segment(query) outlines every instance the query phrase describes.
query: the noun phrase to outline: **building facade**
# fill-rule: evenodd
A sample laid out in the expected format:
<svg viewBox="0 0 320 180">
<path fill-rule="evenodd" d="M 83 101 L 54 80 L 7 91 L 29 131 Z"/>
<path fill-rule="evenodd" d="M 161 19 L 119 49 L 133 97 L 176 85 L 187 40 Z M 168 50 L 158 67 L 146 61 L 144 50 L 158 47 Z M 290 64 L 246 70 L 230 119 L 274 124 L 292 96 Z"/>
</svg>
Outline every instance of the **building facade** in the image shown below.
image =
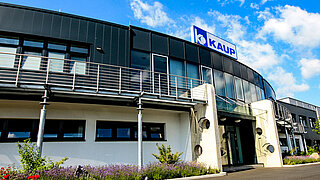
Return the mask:
<svg viewBox="0 0 320 180">
<path fill-rule="evenodd" d="M 157 161 L 151 155 L 157 151 L 156 144 L 170 145 L 174 151 L 183 152 L 182 159 L 186 161 L 196 160 L 221 169 L 222 165 L 235 165 L 263 163 L 267 166 L 281 166 L 282 162 L 273 102 L 276 98 L 275 93 L 270 85 L 258 72 L 234 59 L 197 44 L 164 34 L 133 26 L 126 26 L 64 13 L 22 6 L 0 3 L 0 127 L 1 133 L 0 160 L 2 165 L 18 162 L 16 142 L 28 138 L 35 142 L 38 134 L 40 111 L 41 107 L 46 107 L 43 154 L 56 159 L 66 156 L 70 158 L 66 165 L 88 164 L 99 165 L 114 163 L 137 164 L 137 142 L 137 98 L 141 96 L 143 105 L 143 155 L 144 163 Z M 49 105 L 45 103 L 38 104 L 48 98 Z"/>
</svg>

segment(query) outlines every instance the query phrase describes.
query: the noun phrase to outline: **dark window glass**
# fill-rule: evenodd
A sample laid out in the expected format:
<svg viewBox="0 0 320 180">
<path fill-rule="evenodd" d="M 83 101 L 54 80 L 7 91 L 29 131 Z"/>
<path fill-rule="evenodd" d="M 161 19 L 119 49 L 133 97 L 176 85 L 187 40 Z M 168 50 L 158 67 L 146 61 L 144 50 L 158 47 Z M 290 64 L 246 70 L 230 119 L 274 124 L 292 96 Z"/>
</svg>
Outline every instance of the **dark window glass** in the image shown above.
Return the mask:
<svg viewBox="0 0 320 180">
<path fill-rule="evenodd" d="M 167 63 L 167 57 L 163 56 L 155 55 L 153 55 L 154 71 L 155 72 L 167 73 L 167 68 L 168 70 Z"/>
<path fill-rule="evenodd" d="M 252 101 L 250 102 L 256 102 L 257 101 L 257 97 L 256 88 L 254 84 L 250 83 L 248 84 L 250 84 L 250 88 Z"/>
<path fill-rule="evenodd" d="M 46 120 L 45 123 L 44 137 L 45 139 L 48 138 L 53 139 L 54 137 L 54 139 L 58 138 L 58 136 L 60 132 L 61 121 L 55 120 Z"/>
<path fill-rule="evenodd" d="M 222 56 L 217 53 L 213 52 L 211 52 L 211 56 L 213 64 L 214 69 L 220 70 L 221 71 L 223 70 L 222 65 Z"/>
<path fill-rule="evenodd" d="M 12 37 L 0 36 L 0 43 L 4 44 L 17 45 L 19 44 L 19 39 L 17 38 Z"/>
<path fill-rule="evenodd" d="M 201 64 L 206 66 L 210 66 L 210 68 L 212 64 L 211 63 L 210 51 L 202 48 L 200 48 L 200 56 Z"/>
<path fill-rule="evenodd" d="M 98 141 L 109 140 L 117 141 L 116 140 L 124 141 L 122 140 L 131 141 L 136 141 L 138 137 L 137 127 L 137 123 L 135 122 L 125 122 L 105 121 L 97 121 L 96 136 L 96 140 Z M 142 134 L 144 140 L 164 140 L 164 124 L 160 123 L 143 123 Z"/>
<path fill-rule="evenodd" d="M 86 54 L 88 54 L 88 50 L 89 52 L 88 48 L 85 47 L 75 46 L 72 45 L 70 49 L 71 52 L 81 53 Z"/>
<path fill-rule="evenodd" d="M 311 118 L 311 116 L 309 119 L 310 127 L 313 128 L 315 127 L 315 120 L 316 122 L 315 118 Z"/>
<path fill-rule="evenodd" d="M 85 121 L 69 120 L 65 120 L 63 124 L 63 138 L 84 138 L 85 128 Z"/>
<path fill-rule="evenodd" d="M 224 57 L 223 58 L 223 69 L 225 72 L 229 72 L 227 73 L 233 74 L 233 65 L 232 67 L 233 64 L 231 59 Z"/>
<path fill-rule="evenodd" d="M 262 100 L 261 90 L 259 86 L 256 86 L 256 90 L 257 98 L 258 102 L 260 100 Z"/>
<path fill-rule="evenodd" d="M 34 120 L 20 119 L 18 120 L 8 120 L 8 127 L 7 129 L 8 133 L 7 138 L 12 139 L 16 139 L 21 138 L 25 139 L 27 138 L 31 138 L 31 132 L 32 134 Z"/>
<path fill-rule="evenodd" d="M 188 78 L 192 78 L 193 79 L 188 79 L 188 86 L 189 88 L 193 88 L 199 85 L 200 85 L 200 81 L 199 80 L 200 78 L 199 73 L 199 69 L 198 65 L 187 63 L 187 76 Z"/>
<path fill-rule="evenodd" d="M 259 75 L 259 85 L 263 90 L 263 81 L 262 76 Z"/>
<path fill-rule="evenodd" d="M 296 118 L 296 114 L 292 113 L 291 114 L 291 115 L 293 122 L 297 122 Z"/>
<path fill-rule="evenodd" d="M 25 51 L 24 54 L 26 54 L 23 58 L 21 66 L 22 69 L 38 70 L 40 69 L 41 59 L 41 54 L 42 53 L 38 52 Z"/>
<path fill-rule="evenodd" d="M 210 84 L 214 85 L 213 84 L 213 82 L 212 69 L 208 67 L 202 66 L 202 80 L 206 81 L 204 82 Z"/>
<path fill-rule="evenodd" d="M 248 77 L 248 81 L 252 83 L 255 83 L 253 72 L 253 70 L 249 68 L 247 68 Z"/>
<path fill-rule="evenodd" d="M 181 41 L 173 39 L 170 39 L 170 56 L 176 57 L 177 58 L 184 59 L 184 43 Z"/>
<path fill-rule="evenodd" d="M 43 48 L 43 44 L 45 44 L 41 41 L 29 40 L 24 40 L 24 44 L 22 45 L 26 46 L 31 47 Z"/>
<path fill-rule="evenodd" d="M 186 44 L 186 60 L 189 61 L 198 63 L 199 62 L 198 57 L 198 50 L 197 46 L 187 43 Z"/>
<path fill-rule="evenodd" d="M 261 95 L 262 99 L 266 99 L 265 96 L 265 92 L 262 88 L 261 91 Z"/>
<path fill-rule="evenodd" d="M 299 115 L 299 118 L 300 124 L 304 126 L 305 127 L 307 127 L 306 116 Z"/>
<path fill-rule="evenodd" d="M 214 70 L 214 81 L 216 94 L 220 96 L 224 96 L 225 98 L 225 82 L 223 73 L 220 71 Z"/>
<path fill-rule="evenodd" d="M 236 91 L 237 99 L 244 101 L 244 97 L 243 90 L 242 80 L 239 78 L 235 77 L 235 83 Z"/>
<path fill-rule="evenodd" d="M 243 86 L 245 98 L 245 102 L 248 103 L 252 102 L 251 92 L 250 88 L 249 83 L 248 81 L 244 81 L 243 79 Z"/>
<path fill-rule="evenodd" d="M 162 35 L 152 34 L 152 50 L 153 52 L 165 55 L 168 55 L 168 37 L 160 36 Z"/>
<path fill-rule="evenodd" d="M 149 51 L 150 51 L 150 32 L 147 32 L 135 29 L 132 29 L 132 45 L 134 49 Z"/>
<path fill-rule="evenodd" d="M 150 70 L 150 54 L 148 53 L 146 53 L 138 51 L 131 51 L 131 68 L 133 68 L 145 70 Z"/>
<path fill-rule="evenodd" d="M 241 77 L 240 63 L 236 61 L 232 61 L 233 63 L 233 74 L 238 77 Z"/>
<path fill-rule="evenodd" d="M 241 64 L 240 63 L 241 77 L 243 80 L 247 80 L 248 82 L 248 78 L 247 67 Z"/>
<path fill-rule="evenodd" d="M 234 79 L 232 75 L 225 73 L 223 74 L 225 75 L 226 89 L 227 97 L 235 99 L 234 83 Z"/>
<path fill-rule="evenodd" d="M 186 87 L 185 78 L 185 66 L 184 62 L 179 60 L 171 59 L 170 62 L 170 74 L 176 76 L 171 76 L 170 80 L 171 84 L 172 87 L 176 87 L 176 82 L 179 88 L 184 88 Z M 177 82 L 176 81 L 177 79 Z"/>
<path fill-rule="evenodd" d="M 275 93 L 269 84 L 265 81 L 264 80 L 264 84 L 266 96 L 267 99 L 271 99 L 275 100 L 276 98 Z"/>
<path fill-rule="evenodd" d="M 279 138 L 280 147 L 281 146 L 287 146 L 287 139 L 285 138 Z"/>
<path fill-rule="evenodd" d="M 58 50 L 65 51 L 66 51 L 66 45 L 62 44 L 52 43 L 48 43 L 48 49 Z"/>
</svg>

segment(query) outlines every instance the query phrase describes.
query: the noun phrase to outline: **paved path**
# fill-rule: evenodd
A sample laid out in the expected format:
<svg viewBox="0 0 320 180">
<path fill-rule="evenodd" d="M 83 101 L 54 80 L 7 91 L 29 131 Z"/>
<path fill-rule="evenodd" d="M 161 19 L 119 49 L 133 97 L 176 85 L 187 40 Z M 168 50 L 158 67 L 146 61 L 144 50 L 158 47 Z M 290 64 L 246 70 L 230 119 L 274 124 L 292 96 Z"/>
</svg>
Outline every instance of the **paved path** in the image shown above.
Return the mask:
<svg viewBox="0 0 320 180">
<path fill-rule="evenodd" d="M 295 167 L 272 168 L 261 168 L 243 171 L 230 173 L 229 172 L 227 176 L 221 177 L 210 178 L 210 180 L 301 180 L 312 180 L 320 180 L 320 164 L 314 164 L 316 165 L 311 165 Z"/>
</svg>

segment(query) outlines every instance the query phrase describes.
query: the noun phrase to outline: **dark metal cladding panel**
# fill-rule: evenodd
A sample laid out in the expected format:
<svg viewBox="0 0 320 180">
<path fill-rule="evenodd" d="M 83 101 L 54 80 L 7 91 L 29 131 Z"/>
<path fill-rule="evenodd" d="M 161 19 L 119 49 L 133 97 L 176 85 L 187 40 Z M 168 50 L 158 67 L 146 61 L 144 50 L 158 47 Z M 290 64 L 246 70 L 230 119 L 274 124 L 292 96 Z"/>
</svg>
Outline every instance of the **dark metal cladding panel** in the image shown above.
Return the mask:
<svg viewBox="0 0 320 180">
<path fill-rule="evenodd" d="M 103 34 L 104 32 L 103 39 L 104 37 L 103 42 L 103 47 L 102 47 L 104 52 L 103 57 L 103 63 L 107 64 L 110 63 L 111 59 L 111 26 L 107 25 L 104 25 L 104 30 Z"/>
<path fill-rule="evenodd" d="M 198 51 L 198 47 L 192 44 L 186 43 L 186 60 L 191 62 L 195 62 L 198 63 L 199 61 Z"/>
<path fill-rule="evenodd" d="M 134 49 L 142 50 L 146 51 L 150 51 L 150 32 L 147 32 L 135 29 L 132 29 L 132 44 Z"/>
<path fill-rule="evenodd" d="M 24 10 L 22 9 L 14 9 L 13 19 L 13 23 L 11 25 L 11 30 L 13 30 L 17 32 L 23 32 L 23 24 Z"/>
<path fill-rule="evenodd" d="M 13 18 L 14 10 L 13 12 L 12 8 L 4 7 L 0 6 L 0 30 L 7 31 L 7 30 L 11 30 L 11 26 L 13 22 Z"/>
<path fill-rule="evenodd" d="M 110 64 L 116 65 L 117 64 L 118 56 L 118 50 L 119 32 L 119 28 L 115 27 L 110 28 L 112 29 L 111 42 L 111 59 Z"/>
<path fill-rule="evenodd" d="M 70 38 L 71 40 L 78 41 L 79 37 L 79 19 L 73 18 L 71 20 Z"/>
<path fill-rule="evenodd" d="M 103 61 L 102 57 L 102 53 L 96 50 L 96 48 L 100 47 L 101 48 L 102 48 L 103 38 L 103 25 L 99 23 L 94 24 L 96 25 L 95 39 L 94 44 L 94 48 L 91 50 L 94 51 L 95 55 L 95 60 L 96 58 L 95 62 L 102 63 Z"/>
<path fill-rule="evenodd" d="M 210 55 L 210 51 L 203 48 L 200 48 L 200 58 L 201 64 L 209 67 L 212 67 L 211 59 Z"/>
<path fill-rule="evenodd" d="M 236 61 L 232 61 L 233 63 L 233 72 L 235 73 L 232 73 L 236 76 L 241 78 L 241 76 L 240 63 Z"/>
<path fill-rule="evenodd" d="M 43 15 L 43 19 L 42 26 L 41 35 L 46 36 L 50 36 L 51 34 L 51 27 L 52 23 L 53 15 L 49 14 L 45 14 Z"/>
<path fill-rule="evenodd" d="M 123 29 L 119 29 L 119 51 L 118 58 L 119 56 L 118 60 L 117 65 L 125 66 L 127 61 L 126 56 L 127 58 L 127 52 L 128 54 L 126 46 L 127 42 L 127 31 Z"/>
<path fill-rule="evenodd" d="M 213 66 L 213 68 L 218 70 L 223 71 L 222 60 L 222 56 L 220 54 L 213 52 L 211 52 L 211 58 Z"/>
<path fill-rule="evenodd" d="M 168 44 L 169 40 L 168 37 L 163 36 L 156 34 L 152 34 L 152 52 L 164 55 L 168 55 Z"/>
<path fill-rule="evenodd" d="M 34 12 L 32 11 L 25 10 L 23 21 L 22 23 L 24 24 L 22 26 L 24 30 L 26 33 L 32 33 L 33 19 Z"/>
<path fill-rule="evenodd" d="M 34 12 L 33 23 L 32 34 L 41 35 L 43 20 L 43 15 L 44 17 L 43 13 L 38 12 Z M 59 35 L 60 37 L 60 34 Z"/>
<path fill-rule="evenodd" d="M 88 25 L 87 40 L 87 42 L 93 44 L 95 39 L 95 27 L 96 29 L 95 24 L 94 22 L 90 22 L 89 20 Z"/>
<path fill-rule="evenodd" d="M 170 38 L 170 56 L 177 57 L 175 58 L 185 59 L 184 54 L 184 42 L 179 40 L 173 39 Z"/>
<path fill-rule="evenodd" d="M 233 65 L 232 67 L 233 63 L 232 65 L 232 60 L 226 57 L 223 57 L 223 71 L 228 73 L 233 74 Z"/>
<path fill-rule="evenodd" d="M 253 72 L 253 70 L 249 68 L 247 68 L 248 78 L 249 82 L 254 83 L 255 83 Z"/>
<path fill-rule="evenodd" d="M 51 29 L 51 33 L 52 37 L 60 37 L 61 31 L 62 17 L 58 15 L 53 15 L 53 20 Z"/>
<path fill-rule="evenodd" d="M 241 64 L 240 63 L 241 74 L 241 78 L 248 81 L 248 78 L 247 67 Z"/>
<path fill-rule="evenodd" d="M 88 22 L 84 20 L 80 20 L 79 31 L 79 41 L 86 42 L 87 38 L 88 26 Z"/>
<path fill-rule="evenodd" d="M 63 17 L 62 20 L 62 24 L 61 33 L 60 37 L 64 39 L 69 39 L 70 35 L 70 28 L 71 18 L 67 17 Z"/>
<path fill-rule="evenodd" d="M 254 76 L 254 83 L 258 86 L 260 86 L 259 81 L 259 75 L 255 72 L 253 72 Z"/>
</svg>

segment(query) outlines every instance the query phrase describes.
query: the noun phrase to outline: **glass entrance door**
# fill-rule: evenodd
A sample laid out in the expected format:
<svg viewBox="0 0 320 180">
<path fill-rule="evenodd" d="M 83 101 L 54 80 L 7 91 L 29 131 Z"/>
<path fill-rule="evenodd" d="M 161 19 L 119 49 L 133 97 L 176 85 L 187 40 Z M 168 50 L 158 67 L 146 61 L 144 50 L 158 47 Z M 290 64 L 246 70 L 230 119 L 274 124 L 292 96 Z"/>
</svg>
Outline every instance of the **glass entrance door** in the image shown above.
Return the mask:
<svg viewBox="0 0 320 180">
<path fill-rule="evenodd" d="M 168 85 L 169 81 L 168 80 L 168 57 L 166 56 L 155 54 L 152 55 L 153 81 L 153 92 L 156 93 L 167 95 L 169 94 Z"/>
</svg>

